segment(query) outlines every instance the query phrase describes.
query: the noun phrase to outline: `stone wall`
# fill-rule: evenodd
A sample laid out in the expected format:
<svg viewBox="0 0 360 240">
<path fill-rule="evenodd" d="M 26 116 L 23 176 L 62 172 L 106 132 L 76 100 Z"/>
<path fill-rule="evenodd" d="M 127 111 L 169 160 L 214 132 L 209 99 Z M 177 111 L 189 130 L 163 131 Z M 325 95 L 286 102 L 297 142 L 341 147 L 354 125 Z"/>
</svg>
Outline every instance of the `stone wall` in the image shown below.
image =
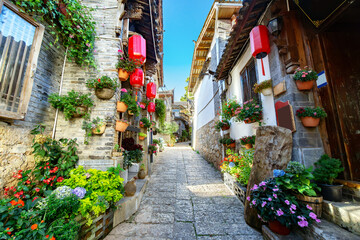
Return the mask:
<svg viewBox="0 0 360 240">
<path fill-rule="evenodd" d="M 215 126 L 216 122 L 218 119 L 216 117 L 215 119 L 211 121 L 199 129 L 197 130 L 196 137 L 196 143 L 195 150 L 199 151 L 199 152 L 208 162 L 213 163 L 218 170 L 220 166 L 220 162 L 222 161 L 222 147 L 219 142 L 220 137 L 220 132 L 216 131 Z"/>
</svg>

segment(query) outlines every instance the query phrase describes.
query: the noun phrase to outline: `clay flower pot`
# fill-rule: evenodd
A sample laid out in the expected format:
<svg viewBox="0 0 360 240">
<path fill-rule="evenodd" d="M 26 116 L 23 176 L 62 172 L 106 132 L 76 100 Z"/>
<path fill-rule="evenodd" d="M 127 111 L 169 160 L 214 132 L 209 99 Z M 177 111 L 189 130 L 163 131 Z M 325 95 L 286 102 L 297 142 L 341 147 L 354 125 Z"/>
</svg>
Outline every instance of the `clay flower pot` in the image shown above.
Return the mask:
<svg viewBox="0 0 360 240">
<path fill-rule="evenodd" d="M 118 101 L 117 104 L 117 112 L 121 112 L 123 113 L 127 111 L 128 105 L 127 106 L 124 102 Z"/>
<path fill-rule="evenodd" d="M 144 136 L 139 136 L 139 140 L 142 141 L 147 137 Z"/>
<path fill-rule="evenodd" d="M 77 106 L 76 109 L 76 113 L 73 114 L 73 118 L 78 118 L 83 116 L 87 113 L 88 109 L 87 107 L 83 106 Z"/>
<path fill-rule="evenodd" d="M 272 94 L 272 88 L 265 88 L 267 89 L 262 89 L 261 92 L 264 96 L 268 96 Z"/>
<path fill-rule="evenodd" d="M 296 83 L 298 90 L 302 91 L 305 90 L 311 90 L 313 87 L 315 80 L 307 81 L 303 81 L 297 80 Z"/>
<path fill-rule="evenodd" d="M 122 69 L 119 69 L 118 72 L 119 80 L 122 81 L 126 81 L 129 77 L 129 73 L 126 71 Z"/>
<path fill-rule="evenodd" d="M 108 100 L 112 98 L 114 96 L 115 92 L 115 90 L 108 88 L 104 88 L 100 89 L 95 89 L 95 95 L 100 99 Z"/>
<path fill-rule="evenodd" d="M 92 134 L 95 135 L 101 135 L 105 132 L 106 126 L 106 124 L 104 124 L 100 126 L 92 129 Z"/>
<path fill-rule="evenodd" d="M 130 196 L 134 196 L 136 192 L 136 187 L 135 178 L 134 180 L 127 182 L 124 187 L 125 192 L 125 196 L 130 197 Z"/>
<path fill-rule="evenodd" d="M 246 144 L 244 145 L 246 149 L 250 149 L 253 148 L 253 145 L 251 144 Z"/>
<path fill-rule="evenodd" d="M 226 125 L 221 128 L 223 132 L 224 131 L 225 131 L 231 128 L 230 127 L 229 125 Z"/>
<path fill-rule="evenodd" d="M 140 179 L 144 179 L 146 177 L 146 173 L 144 169 L 140 169 L 140 171 L 138 173 L 138 178 Z"/>
<path fill-rule="evenodd" d="M 227 146 L 230 148 L 235 148 L 236 147 L 236 143 L 235 142 L 230 144 Z"/>
<path fill-rule="evenodd" d="M 142 128 L 143 128 L 146 126 L 142 123 L 138 125 Z"/>
<path fill-rule="evenodd" d="M 320 119 L 321 118 L 305 117 L 301 117 L 301 121 L 303 125 L 303 126 L 308 127 L 317 127 L 319 125 Z"/>
<path fill-rule="evenodd" d="M 269 227 L 272 232 L 277 233 L 281 235 L 289 235 L 290 233 L 290 229 L 280 223 L 279 221 L 275 220 L 270 222 L 269 223 Z"/>
<path fill-rule="evenodd" d="M 123 132 L 125 132 L 127 128 L 129 125 L 129 124 L 124 122 L 120 120 L 117 120 L 116 123 L 116 131 Z"/>
</svg>

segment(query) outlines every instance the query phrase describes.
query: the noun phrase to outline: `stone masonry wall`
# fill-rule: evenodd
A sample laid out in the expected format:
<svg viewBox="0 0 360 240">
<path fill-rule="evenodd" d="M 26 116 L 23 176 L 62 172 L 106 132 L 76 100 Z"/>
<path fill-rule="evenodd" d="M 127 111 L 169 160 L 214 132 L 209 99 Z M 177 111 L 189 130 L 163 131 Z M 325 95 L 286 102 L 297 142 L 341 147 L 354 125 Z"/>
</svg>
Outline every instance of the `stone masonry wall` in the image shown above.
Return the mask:
<svg viewBox="0 0 360 240">
<path fill-rule="evenodd" d="M 9 123 L 0 120 L 0 193 L 4 186 L 14 185 L 12 173 L 20 169 L 25 170 L 32 168 L 34 161 L 31 148 L 32 142 L 32 137 L 30 134 L 31 129 L 37 124 L 42 123 L 46 126 L 46 134 L 51 135 L 51 131 L 55 116 L 55 111 L 51 109 L 48 101 L 48 97 L 51 93 L 58 92 L 61 73 L 63 64 L 64 50 L 61 46 L 50 46 L 49 43 L 55 41 L 49 33 L 45 32 L 39 55 L 37 67 L 34 77 L 34 82 L 26 116 L 24 121 L 16 121 Z"/>
</svg>

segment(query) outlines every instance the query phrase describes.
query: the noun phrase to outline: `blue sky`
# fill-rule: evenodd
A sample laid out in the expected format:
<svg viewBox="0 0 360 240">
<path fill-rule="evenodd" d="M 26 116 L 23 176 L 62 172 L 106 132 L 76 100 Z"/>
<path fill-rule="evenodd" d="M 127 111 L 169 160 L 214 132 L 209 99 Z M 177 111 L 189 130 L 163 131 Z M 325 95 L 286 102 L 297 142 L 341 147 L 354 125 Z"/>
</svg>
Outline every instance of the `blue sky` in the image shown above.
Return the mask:
<svg viewBox="0 0 360 240">
<path fill-rule="evenodd" d="M 186 86 L 185 78 L 189 77 L 194 46 L 193 40 L 197 40 L 208 13 L 213 3 L 213 0 L 163 0 L 164 22 L 164 82 L 167 90 L 175 88 L 175 101 L 179 101 L 180 97 L 185 93 L 184 87 Z"/>
</svg>

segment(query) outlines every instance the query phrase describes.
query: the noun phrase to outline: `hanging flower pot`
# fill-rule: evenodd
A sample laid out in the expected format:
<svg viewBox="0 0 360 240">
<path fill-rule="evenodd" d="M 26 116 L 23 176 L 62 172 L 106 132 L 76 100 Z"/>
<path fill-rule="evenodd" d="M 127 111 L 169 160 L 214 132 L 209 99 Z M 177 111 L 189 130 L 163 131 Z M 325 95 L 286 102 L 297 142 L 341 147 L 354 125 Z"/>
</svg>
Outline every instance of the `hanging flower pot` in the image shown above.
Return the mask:
<svg viewBox="0 0 360 240">
<path fill-rule="evenodd" d="M 228 147 L 231 148 L 235 148 L 236 147 L 236 143 L 235 142 L 233 143 L 228 144 Z"/>
<path fill-rule="evenodd" d="M 104 124 L 102 125 L 92 129 L 92 134 L 95 135 L 101 135 L 105 132 L 106 126 L 106 124 Z"/>
<path fill-rule="evenodd" d="M 87 113 L 88 109 L 87 107 L 83 106 L 78 106 L 74 108 L 76 109 L 76 113 L 73 114 L 73 118 L 79 118 L 83 116 Z"/>
<path fill-rule="evenodd" d="M 271 80 L 262 81 L 262 82 L 258 84 L 256 83 L 254 86 L 254 92 L 257 93 L 261 93 L 265 96 L 268 96 L 272 94 L 272 80 L 270 79 Z"/>
<path fill-rule="evenodd" d="M 327 117 L 327 115 L 324 109 L 320 107 L 313 108 L 309 107 L 304 107 L 306 108 L 299 108 L 296 112 L 296 116 L 300 117 L 301 120 L 303 125 L 306 127 L 314 127 L 318 126 L 321 118 L 323 118 Z"/>
<path fill-rule="evenodd" d="M 127 128 L 129 125 L 129 123 L 127 121 L 123 120 L 117 120 L 116 123 L 116 131 L 123 132 L 125 132 Z"/>
<path fill-rule="evenodd" d="M 307 90 L 311 90 L 313 87 L 315 80 L 307 81 L 303 81 L 297 80 L 296 83 L 298 90 L 303 91 Z"/>
<path fill-rule="evenodd" d="M 262 89 L 261 92 L 264 96 L 268 96 L 272 94 L 272 88 L 265 88 L 267 89 Z"/>
<path fill-rule="evenodd" d="M 122 101 L 118 101 L 117 104 L 117 112 L 121 112 L 123 113 L 127 111 L 128 107 L 128 105 L 127 105 L 123 102 Z"/>
<path fill-rule="evenodd" d="M 251 144 L 246 144 L 244 145 L 246 149 L 250 149 L 253 148 L 253 145 Z"/>
<path fill-rule="evenodd" d="M 290 233 L 290 229 L 280 223 L 279 221 L 275 220 L 274 221 L 270 221 L 269 223 L 269 227 L 272 232 L 282 235 L 289 235 Z"/>
<path fill-rule="evenodd" d="M 144 136 L 139 136 L 139 140 L 142 141 L 147 137 Z"/>
<path fill-rule="evenodd" d="M 314 83 L 318 78 L 318 74 L 314 71 L 310 69 L 307 67 L 303 68 L 305 69 L 297 68 L 294 74 L 293 79 L 295 80 L 298 90 L 302 91 L 303 90 L 311 90 L 313 87 Z"/>
<path fill-rule="evenodd" d="M 319 125 L 320 119 L 321 118 L 305 117 L 301 117 L 301 121 L 303 125 L 303 126 L 308 127 L 317 127 Z"/>
<path fill-rule="evenodd" d="M 114 95 L 115 94 L 115 90 L 108 88 L 103 88 L 99 89 L 95 89 L 95 95 L 100 99 L 107 100 L 111 99 Z"/>
<path fill-rule="evenodd" d="M 126 70 L 120 69 L 118 69 L 118 76 L 120 81 L 127 81 L 128 77 L 129 79 L 129 74 Z"/>
</svg>

